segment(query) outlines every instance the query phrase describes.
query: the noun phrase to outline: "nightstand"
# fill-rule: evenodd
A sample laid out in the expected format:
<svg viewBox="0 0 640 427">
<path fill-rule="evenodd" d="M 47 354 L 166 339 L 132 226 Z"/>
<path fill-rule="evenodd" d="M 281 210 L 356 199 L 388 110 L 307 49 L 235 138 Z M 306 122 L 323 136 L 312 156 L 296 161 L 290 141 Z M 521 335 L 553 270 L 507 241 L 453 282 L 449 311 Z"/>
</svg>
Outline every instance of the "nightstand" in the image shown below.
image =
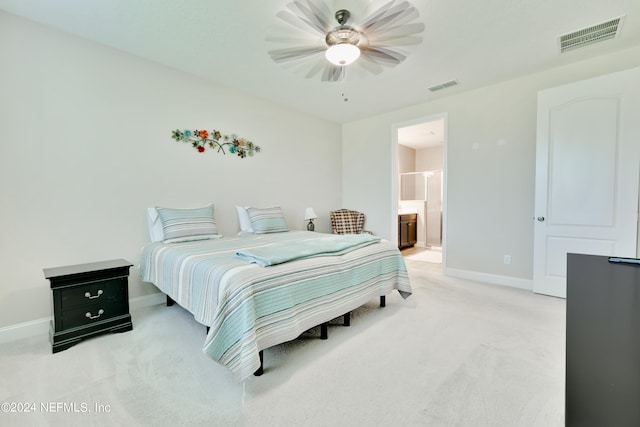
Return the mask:
<svg viewBox="0 0 640 427">
<path fill-rule="evenodd" d="M 123 332 L 132 330 L 131 316 L 129 312 L 128 289 L 129 269 L 133 264 L 123 259 L 43 269 L 45 277 L 49 280 L 53 294 L 53 318 L 50 334 L 53 353 L 64 350 L 76 344 L 83 339 L 105 332 Z"/>
</svg>

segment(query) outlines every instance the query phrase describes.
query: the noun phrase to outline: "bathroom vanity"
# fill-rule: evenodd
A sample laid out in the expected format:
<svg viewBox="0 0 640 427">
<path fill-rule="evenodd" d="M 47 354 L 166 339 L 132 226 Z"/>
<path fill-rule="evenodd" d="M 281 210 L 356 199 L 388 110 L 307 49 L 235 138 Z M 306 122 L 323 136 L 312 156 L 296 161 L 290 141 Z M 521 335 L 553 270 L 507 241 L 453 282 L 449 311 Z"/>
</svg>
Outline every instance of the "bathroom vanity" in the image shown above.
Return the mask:
<svg viewBox="0 0 640 427">
<path fill-rule="evenodd" d="M 417 213 L 407 213 L 403 214 L 398 214 L 398 246 L 400 249 L 413 246 L 417 243 Z"/>
</svg>

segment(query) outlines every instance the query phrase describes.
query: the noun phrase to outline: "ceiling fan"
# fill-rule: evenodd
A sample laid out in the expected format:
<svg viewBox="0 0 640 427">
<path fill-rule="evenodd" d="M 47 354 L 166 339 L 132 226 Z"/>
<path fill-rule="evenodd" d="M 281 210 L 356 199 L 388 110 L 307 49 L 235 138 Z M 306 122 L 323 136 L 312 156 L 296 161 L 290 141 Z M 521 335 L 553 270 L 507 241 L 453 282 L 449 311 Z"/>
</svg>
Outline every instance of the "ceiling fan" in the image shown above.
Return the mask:
<svg viewBox="0 0 640 427">
<path fill-rule="evenodd" d="M 295 0 L 287 4 L 286 9 L 275 14 L 289 25 L 284 36 L 268 37 L 269 41 L 288 44 L 293 46 L 269 50 L 269 54 L 276 63 L 304 69 L 308 78 L 314 77 L 320 74 L 321 81 L 339 81 L 344 79 L 347 65 L 359 72 L 378 74 L 386 67 L 392 67 L 404 61 L 408 52 L 403 48 L 418 44 L 423 40 L 420 34 L 425 28 L 424 22 L 416 22 L 419 17 L 419 12 L 409 1 L 387 0 L 364 15 L 363 19 L 357 19 L 348 9 L 339 9 L 333 14 L 324 0 Z M 302 31 L 303 37 L 296 37 L 290 26 Z"/>
</svg>

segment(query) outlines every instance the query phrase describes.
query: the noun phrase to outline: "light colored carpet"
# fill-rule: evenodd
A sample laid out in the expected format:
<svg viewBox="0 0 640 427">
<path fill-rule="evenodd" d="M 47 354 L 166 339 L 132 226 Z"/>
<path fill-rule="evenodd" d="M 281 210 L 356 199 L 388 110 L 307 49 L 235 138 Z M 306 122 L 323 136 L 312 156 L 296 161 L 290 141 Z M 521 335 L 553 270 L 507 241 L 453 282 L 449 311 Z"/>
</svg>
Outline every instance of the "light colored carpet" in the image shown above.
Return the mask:
<svg viewBox="0 0 640 427">
<path fill-rule="evenodd" d="M 136 425 L 279 426 L 562 426 L 564 422 L 564 373 L 565 301 L 516 289 L 480 284 L 442 276 L 439 265 L 407 260 L 415 294 L 405 301 L 395 293 L 387 298 L 387 308 L 380 308 L 374 300 L 353 313 L 352 327 L 330 326 L 328 341 L 318 340 L 319 330 L 311 330 L 297 340 L 265 350 L 265 374 L 240 383 L 201 352 L 206 330 L 180 307 L 155 306 L 133 312 L 134 331 L 98 336 L 52 356 L 46 335 L 14 342 L 0 346 L 0 402 L 36 404 L 34 412 L 15 414 L 0 413 L 1 426 L 77 426 Z"/>
<path fill-rule="evenodd" d="M 411 254 L 405 255 L 405 259 L 424 262 L 436 263 L 441 264 L 442 262 L 442 250 L 420 250 Z"/>
</svg>

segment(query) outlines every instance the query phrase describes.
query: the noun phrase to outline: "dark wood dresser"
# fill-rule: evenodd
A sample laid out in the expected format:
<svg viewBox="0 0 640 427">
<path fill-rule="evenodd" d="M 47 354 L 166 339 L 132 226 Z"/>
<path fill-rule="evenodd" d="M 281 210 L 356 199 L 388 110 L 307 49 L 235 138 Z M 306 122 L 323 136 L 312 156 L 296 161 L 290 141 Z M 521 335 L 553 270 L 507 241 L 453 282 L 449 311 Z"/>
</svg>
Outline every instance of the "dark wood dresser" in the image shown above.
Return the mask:
<svg viewBox="0 0 640 427">
<path fill-rule="evenodd" d="M 129 311 L 128 284 L 129 269 L 133 264 L 123 259 L 44 269 L 44 275 L 50 282 L 53 295 L 53 318 L 50 334 L 53 353 L 67 349 L 83 339 L 105 332 L 123 332 L 132 330 L 132 323 Z"/>
<path fill-rule="evenodd" d="M 609 262 L 609 257 L 568 253 L 567 259 L 566 358 L 566 413 L 565 426 L 570 427 L 600 427 L 604 426 L 627 427 L 640 427 L 640 267 L 634 259 L 629 263 Z"/>
</svg>

